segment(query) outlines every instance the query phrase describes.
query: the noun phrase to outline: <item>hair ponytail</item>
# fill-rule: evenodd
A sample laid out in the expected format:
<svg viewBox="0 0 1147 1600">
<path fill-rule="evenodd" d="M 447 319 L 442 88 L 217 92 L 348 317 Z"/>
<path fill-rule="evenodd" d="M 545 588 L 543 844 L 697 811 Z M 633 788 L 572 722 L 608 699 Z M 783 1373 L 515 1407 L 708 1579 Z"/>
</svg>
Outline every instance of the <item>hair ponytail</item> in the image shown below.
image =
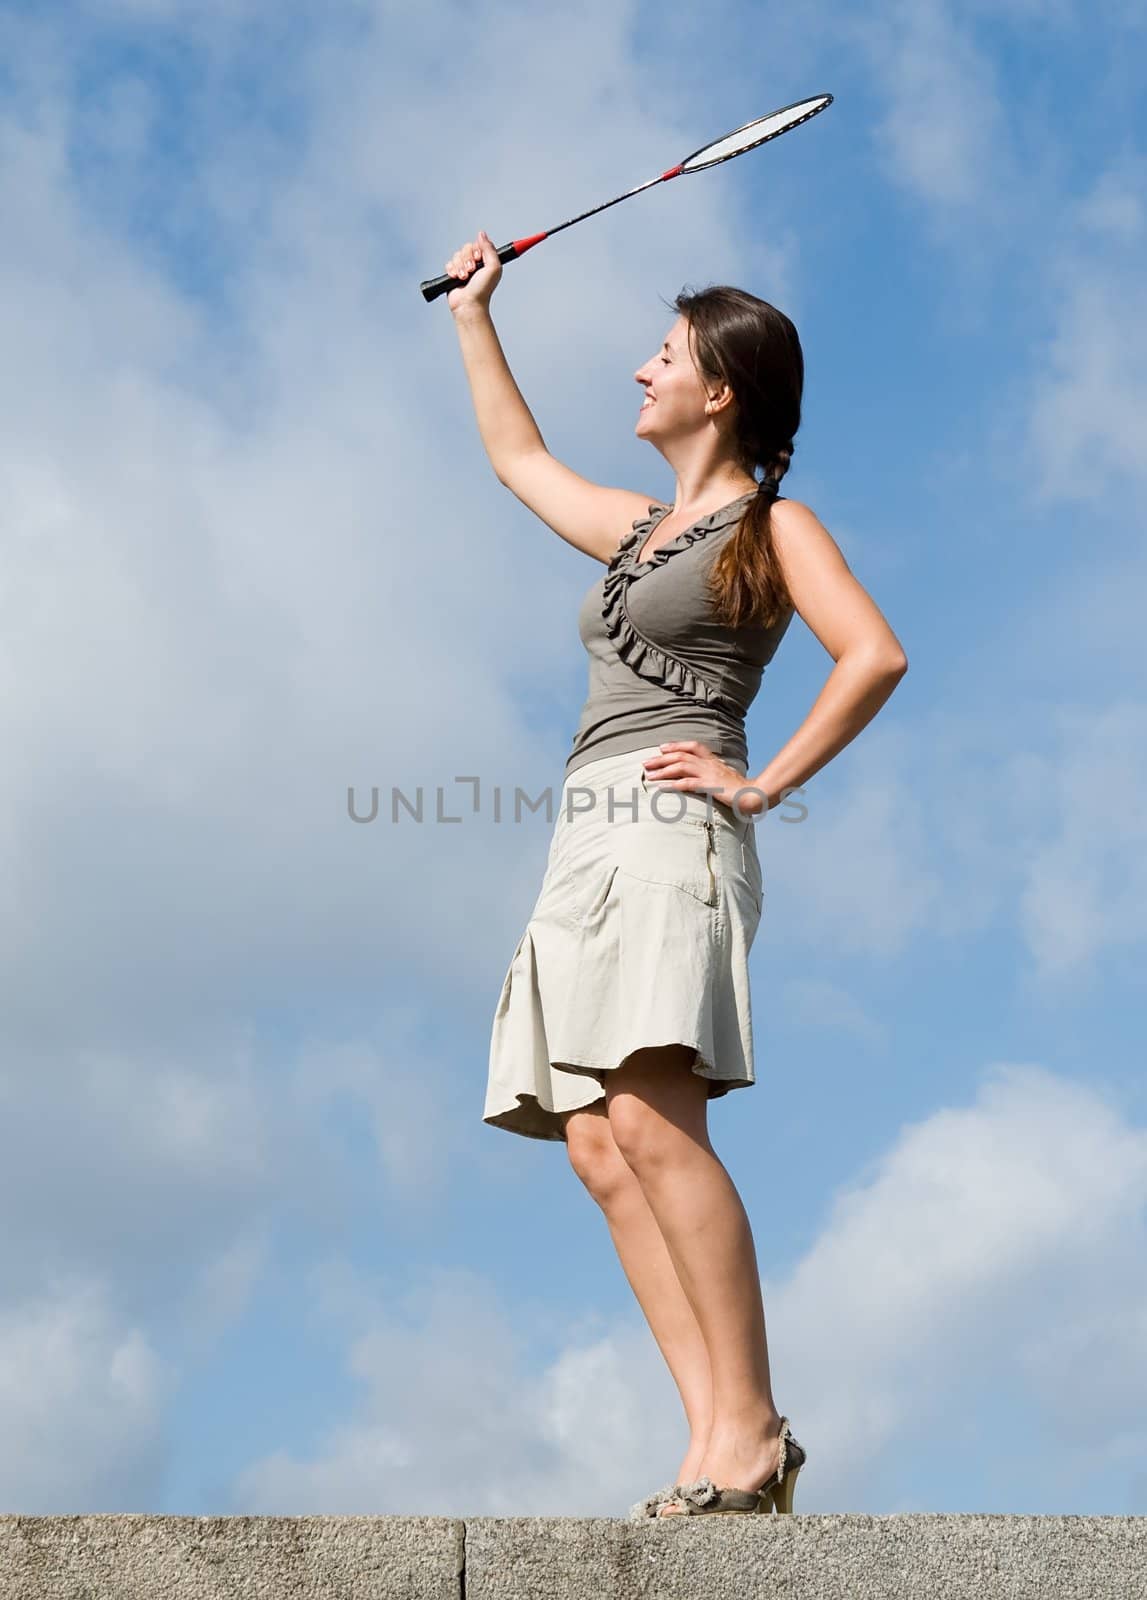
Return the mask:
<svg viewBox="0 0 1147 1600">
<path fill-rule="evenodd" d="M 750 475 L 758 465 L 765 470 L 756 495 L 751 498 L 735 529 L 722 546 L 709 574 L 709 590 L 717 618 L 727 625 L 772 627 L 794 608 L 773 547 L 771 509 L 794 452 L 794 436 L 800 426 L 804 373 L 803 350 L 792 320 L 769 303 L 735 287 L 715 285 L 692 294 L 681 292 L 674 301 L 675 309 L 687 319 L 696 367 L 709 382 L 727 382 L 734 395 L 735 442 L 742 466 Z"/>
</svg>

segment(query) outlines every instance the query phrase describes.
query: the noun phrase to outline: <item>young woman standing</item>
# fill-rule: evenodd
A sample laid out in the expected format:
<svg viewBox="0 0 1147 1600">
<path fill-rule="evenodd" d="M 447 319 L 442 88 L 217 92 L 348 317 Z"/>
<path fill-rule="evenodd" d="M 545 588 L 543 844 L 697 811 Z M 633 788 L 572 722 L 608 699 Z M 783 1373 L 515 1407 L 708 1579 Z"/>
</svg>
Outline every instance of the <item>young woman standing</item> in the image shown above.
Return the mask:
<svg viewBox="0 0 1147 1600">
<path fill-rule="evenodd" d="M 577 624 L 589 658 L 589 692 L 574 736 L 541 893 L 509 965 L 494 1017 L 484 1121 L 530 1137 L 565 1140 L 572 1166 L 603 1212 L 623 1268 L 679 1390 L 691 1438 L 675 1481 L 632 1507 L 630 1516 L 791 1511 L 794 1479 L 808 1456 L 773 1401 L 759 1273 L 747 1213 L 708 1136 L 707 1101 L 755 1081 L 747 961 L 765 898 L 753 820 L 822 768 L 872 720 L 907 669 L 905 651 L 810 507 L 778 495 L 799 427 L 805 363 L 796 328 L 782 312 L 747 292 L 723 285 L 676 297 L 678 316 L 659 351 L 633 374 L 643 393 L 634 431 L 658 450 L 675 473 L 674 504 L 589 482 L 551 456 L 506 362 L 488 307 L 503 269 L 484 231 L 445 263 L 460 285 L 448 293 L 483 443 L 499 481 L 560 536 L 607 567 L 583 600 Z M 744 720 L 768 663 L 798 611 L 836 663 L 802 726 L 758 774 L 749 776 Z"/>
</svg>

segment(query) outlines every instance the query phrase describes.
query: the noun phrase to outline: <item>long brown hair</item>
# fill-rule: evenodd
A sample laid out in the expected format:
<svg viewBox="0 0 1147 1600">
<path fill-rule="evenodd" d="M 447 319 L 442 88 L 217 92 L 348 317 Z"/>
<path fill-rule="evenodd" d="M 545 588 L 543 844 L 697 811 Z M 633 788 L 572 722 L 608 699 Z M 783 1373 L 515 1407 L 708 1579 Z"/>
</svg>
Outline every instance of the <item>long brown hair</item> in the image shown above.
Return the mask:
<svg viewBox="0 0 1147 1600">
<path fill-rule="evenodd" d="M 714 383 L 727 382 L 734 396 L 735 441 L 742 468 L 753 477 L 759 464 L 765 477 L 778 484 L 788 469 L 801 416 L 804 373 L 803 349 L 793 322 L 773 305 L 745 291 L 726 285 L 713 285 L 693 293 L 680 292 L 673 307 L 687 319 L 694 364 L 704 378 Z M 774 550 L 771 525 L 772 494 L 764 490 L 753 497 L 711 566 L 709 590 L 718 620 L 730 626 L 771 626 L 794 607 Z"/>
</svg>

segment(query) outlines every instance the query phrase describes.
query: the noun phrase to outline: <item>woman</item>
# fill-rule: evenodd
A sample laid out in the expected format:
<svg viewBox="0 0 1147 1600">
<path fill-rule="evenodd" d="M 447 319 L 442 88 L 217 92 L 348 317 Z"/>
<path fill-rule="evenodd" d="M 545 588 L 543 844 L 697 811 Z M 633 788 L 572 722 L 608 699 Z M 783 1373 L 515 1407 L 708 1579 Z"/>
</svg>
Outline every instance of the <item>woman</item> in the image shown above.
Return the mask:
<svg viewBox="0 0 1147 1600">
<path fill-rule="evenodd" d="M 777 495 L 800 421 L 804 357 L 794 324 L 766 301 L 725 285 L 676 298 L 678 317 L 659 352 L 633 375 L 645 393 L 634 430 L 664 456 L 677 478 L 673 505 L 590 483 L 551 456 L 508 368 L 488 308 L 503 269 L 484 231 L 446 262 L 460 286 L 448 292 L 483 442 L 499 480 L 561 537 L 607 567 L 582 604 L 578 627 L 590 659 L 590 689 L 573 742 L 542 890 L 509 967 L 495 1014 L 484 1121 L 530 1137 L 564 1139 L 572 1166 L 602 1210 L 625 1272 L 678 1387 L 691 1438 L 675 1482 L 632 1507 L 631 1517 L 791 1510 L 794 1479 L 807 1457 L 773 1402 L 758 1268 L 746 1210 L 707 1136 L 707 1100 L 754 1082 L 747 960 L 764 901 L 753 819 L 817 772 L 874 717 L 908 667 L 899 642 L 811 509 Z M 762 771 L 750 778 L 743 720 L 768 662 L 797 611 L 836 662 L 804 724 Z"/>
</svg>

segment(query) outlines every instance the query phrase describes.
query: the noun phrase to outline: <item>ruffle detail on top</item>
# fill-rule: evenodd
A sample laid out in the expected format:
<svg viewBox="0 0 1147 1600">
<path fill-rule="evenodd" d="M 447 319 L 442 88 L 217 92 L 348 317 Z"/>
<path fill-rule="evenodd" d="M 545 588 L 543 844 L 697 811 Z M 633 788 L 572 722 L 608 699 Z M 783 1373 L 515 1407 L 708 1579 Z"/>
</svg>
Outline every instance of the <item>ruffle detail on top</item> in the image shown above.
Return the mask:
<svg viewBox="0 0 1147 1600">
<path fill-rule="evenodd" d="M 603 584 L 602 618 L 607 632 L 620 658 L 638 674 L 700 704 L 720 706 L 740 717 L 743 708 L 722 693 L 720 686 L 709 681 L 679 657 L 645 637 L 632 623 L 625 600 L 630 582 L 669 560 L 676 552 L 704 538 L 708 532 L 738 520 L 751 497 L 750 493 L 691 525 L 655 551 L 646 562 L 637 562 L 636 555 L 651 531 L 671 508 L 651 505 L 650 514 L 636 521 L 630 534 L 623 539 L 610 562 Z"/>
</svg>

